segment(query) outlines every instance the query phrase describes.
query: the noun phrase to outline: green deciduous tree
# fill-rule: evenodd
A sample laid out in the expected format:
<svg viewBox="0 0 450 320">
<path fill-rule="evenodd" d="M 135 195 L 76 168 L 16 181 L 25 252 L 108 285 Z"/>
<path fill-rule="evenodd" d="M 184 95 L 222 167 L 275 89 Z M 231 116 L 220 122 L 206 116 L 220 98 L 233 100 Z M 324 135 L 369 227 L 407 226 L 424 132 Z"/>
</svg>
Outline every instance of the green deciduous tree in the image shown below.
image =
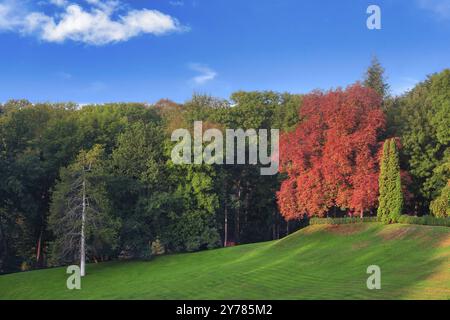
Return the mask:
<svg viewBox="0 0 450 320">
<path fill-rule="evenodd" d="M 120 250 L 124 256 L 139 258 L 148 258 L 151 254 L 150 243 L 156 240 L 161 234 L 161 227 L 168 209 L 172 208 L 165 169 L 164 144 L 164 134 L 162 128 L 153 123 L 146 123 L 142 121 L 138 121 L 127 126 L 125 130 L 118 136 L 115 148 L 108 163 L 108 190 L 115 214 L 123 223 L 120 232 Z"/>
<path fill-rule="evenodd" d="M 398 99 L 390 111 L 392 115 L 391 122 L 396 134 L 400 136 L 403 146 L 402 150 L 405 167 L 412 176 L 417 214 L 427 214 L 430 202 L 437 197 L 450 178 L 450 170 L 448 164 L 450 157 L 450 68 L 442 72 L 431 76 L 425 81 L 419 84 L 408 93 Z"/>
</svg>

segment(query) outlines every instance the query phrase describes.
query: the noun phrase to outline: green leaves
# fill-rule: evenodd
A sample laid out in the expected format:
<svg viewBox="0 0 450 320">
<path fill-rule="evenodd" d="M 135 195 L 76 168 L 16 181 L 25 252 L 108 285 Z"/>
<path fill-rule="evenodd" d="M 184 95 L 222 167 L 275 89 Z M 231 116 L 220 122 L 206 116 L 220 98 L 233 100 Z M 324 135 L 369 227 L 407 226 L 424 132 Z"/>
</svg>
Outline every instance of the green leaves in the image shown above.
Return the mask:
<svg viewBox="0 0 450 320">
<path fill-rule="evenodd" d="M 448 69 L 440 73 L 431 76 L 425 81 L 419 84 L 411 91 L 396 102 L 397 106 L 392 112 L 397 112 L 399 117 L 395 120 L 397 124 L 408 166 L 409 171 L 412 175 L 417 190 L 418 200 L 423 202 L 421 207 L 426 211 L 431 200 L 438 196 L 440 191 L 450 178 L 450 170 L 445 168 L 450 156 L 450 70 Z"/>
<path fill-rule="evenodd" d="M 442 218 L 450 217 L 450 179 L 449 182 L 442 190 L 441 195 L 431 202 L 430 209 L 432 213 L 435 217 Z"/>
<path fill-rule="evenodd" d="M 379 206 L 377 212 L 378 217 L 382 219 L 383 222 L 388 223 L 397 222 L 402 213 L 403 209 L 404 201 L 403 197 L 400 170 L 398 153 L 395 139 L 390 139 L 385 141 L 383 148 L 383 152 L 381 162 L 381 168 L 379 180 Z"/>
</svg>

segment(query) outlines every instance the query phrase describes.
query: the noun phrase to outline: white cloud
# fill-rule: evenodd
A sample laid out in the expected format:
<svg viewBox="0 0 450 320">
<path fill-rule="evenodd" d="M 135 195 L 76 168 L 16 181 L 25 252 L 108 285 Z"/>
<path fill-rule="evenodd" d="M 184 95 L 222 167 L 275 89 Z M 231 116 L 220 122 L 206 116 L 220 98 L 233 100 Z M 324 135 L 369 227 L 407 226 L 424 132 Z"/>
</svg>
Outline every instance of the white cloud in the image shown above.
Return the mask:
<svg viewBox="0 0 450 320">
<path fill-rule="evenodd" d="M 50 0 L 49 3 L 57 6 L 62 7 L 66 6 L 68 3 L 68 1 L 66 0 Z"/>
<path fill-rule="evenodd" d="M 416 0 L 417 3 L 420 8 L 430 11 L 436 15 L 440 18 L 446 19 L 450 19 L 450 0 Z"/>
<path fill-rule="evenodd" d="M 105 12 L 109 13 L 113 13 L 116 9 L 120 8 L 121 4 L 118 0 L 106 0 L 108 1 L 102 0 L 85 0 L 85 2 L 86 2 L 94 7 L 96 7 Z"/>
<path fill-rule="evenodd" d="M 104 45 L 110 43 L 126 41 L 141 34 L 163 35 L 171 32 L 187 30 L 175 18 L 156 10 L 145 9 L 137 10 L 124 10 L 118 0 L 103 1 L 97 0 L 84 0 L 88 8 L 70 2 L 66 0 L 50 0 L 50 4 L 55 5 L 57 10 L 52 16 L 42 12 L 28 12 L 20 14 L 15 10 L 16 6 L 15 1 L 10 0 L 0 3 L 0 30 L 16 31 L 22 34 L 35 35 L 41 40 L 49 42 L 61 43 L 68 40 L 94 45 Z"/>
<path fill-rule="evenodd" d="M 206 66 L 201 64 L 194 63 L 189 65 L 190 69 L 199 73 L 200 74 L 191 79 L 192 82 L 197 85 L 202 85 L 216 78 L 217 74 L 215 71 Z"/>
<path fill-rule="evenodd" d="M 23 8 L 14 0 L 8 0 L 0 2 L 0 31 L 4 30 L 11 31 L 20 26 L 21 24 L 21 19 L 18 17 L 23 14 Z"/>
<path fill-rule="evenodd" d="M 11 24 L 8 18 L 8 17 L 10 14 L 10 7 L 6 6 L 8 5 L 2 4 L 0 2 L 0 29 L 8 29 L 12 26 L 9 24 Z"/>
</svg>

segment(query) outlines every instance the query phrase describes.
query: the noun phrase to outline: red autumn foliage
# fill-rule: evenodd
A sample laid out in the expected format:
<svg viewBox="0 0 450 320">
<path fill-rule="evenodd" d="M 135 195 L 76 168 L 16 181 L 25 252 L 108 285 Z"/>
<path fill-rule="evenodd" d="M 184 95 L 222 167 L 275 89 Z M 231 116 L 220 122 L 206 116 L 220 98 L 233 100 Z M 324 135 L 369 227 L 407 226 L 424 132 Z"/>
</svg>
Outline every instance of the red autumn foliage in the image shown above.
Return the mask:
<svg viewBox="0 0 450 320">
<path fill-rule="evenodd" d="M 327 92 L 315 92 L 304 97 L 300 113 L 301 122 L 294 131 L 282 135 L 280 142 L 280 171 L 287 173 L 287 178 L 282 184 L 277 196 L 279 207 L 286 220 L 292 220 L 305 216 L 324 216 L 332 207 L 336 206 L 360 214 L 375 207 L 377 203 L 378 193 L 378 152 L 381 146 L 380 135 L 385 130 L 385 118 L 381 108 L 382 101 L 379 95 L 371 89 L 356 84 L 345 89 Z"/>
</svg>

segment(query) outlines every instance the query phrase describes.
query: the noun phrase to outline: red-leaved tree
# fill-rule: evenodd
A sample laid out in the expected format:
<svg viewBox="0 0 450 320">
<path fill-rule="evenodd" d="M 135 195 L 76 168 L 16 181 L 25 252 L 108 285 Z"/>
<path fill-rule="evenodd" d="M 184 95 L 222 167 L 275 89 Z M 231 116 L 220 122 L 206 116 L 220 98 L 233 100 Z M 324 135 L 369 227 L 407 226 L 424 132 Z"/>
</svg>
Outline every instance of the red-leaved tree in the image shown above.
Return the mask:
<svg viewBox="0 0 450 320">
<path fill-rule="evenodd" d="M 292 220 L 305 216 L 324 216 L 332 207 L 338 207 L 360 215 L 376 206 L 378 195 L 378 151 L 381 145 L 380 136 L 385 128 L 385 118 L 381 108 L 382 98 L 373 90 L 357 84 L 346 89 L 327 92 L 314 92 L 304 97 L 300 113 L 301 122 L 294 131 L 282 135 L 280 142 L 280 171 L 287 174 L 287 178 L 282 184 L 277 196 L 279 207 L 286 220 Z"/>
</svg>

